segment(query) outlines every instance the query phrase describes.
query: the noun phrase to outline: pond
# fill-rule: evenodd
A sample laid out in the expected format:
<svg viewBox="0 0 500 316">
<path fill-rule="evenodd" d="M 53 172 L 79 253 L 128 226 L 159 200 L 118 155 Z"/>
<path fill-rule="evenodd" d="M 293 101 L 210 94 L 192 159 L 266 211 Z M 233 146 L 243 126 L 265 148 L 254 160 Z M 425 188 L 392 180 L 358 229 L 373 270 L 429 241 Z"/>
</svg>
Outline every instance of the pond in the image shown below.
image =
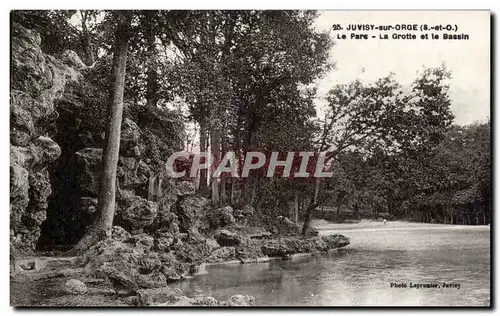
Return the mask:
<svg viewBox="0 0 500 316">
<path fill-rule="evenodd" d="M 366 221 L 355 224 L 332 224 L 322 221 L 315 224 L 322 234 L 340 233 L 350 237 L 351 243 L 348 247 L 320 256 L 299 257 L 289 260 L 273 260 L 266 263 L 244 264 L 221 264 L 207 267 L 205 274 L 197 275 L 176 285 L 188 296 L 210 295 L 218 299 L 226 299 L 235 293 L 255 296 L 256 305 L 267 306 L 447 306 L 488 306 L 490 302 L 490 226 L 466 226 L 397 222 L 386 223 Z"/>
</svg>

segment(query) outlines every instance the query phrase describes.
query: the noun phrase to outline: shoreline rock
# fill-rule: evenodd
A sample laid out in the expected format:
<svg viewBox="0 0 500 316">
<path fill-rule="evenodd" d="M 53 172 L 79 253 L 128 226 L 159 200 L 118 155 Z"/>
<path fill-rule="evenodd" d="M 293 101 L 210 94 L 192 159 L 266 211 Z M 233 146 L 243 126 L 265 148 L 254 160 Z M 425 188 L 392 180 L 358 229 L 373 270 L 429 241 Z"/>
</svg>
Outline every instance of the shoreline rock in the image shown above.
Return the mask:
<svg viewBox="0 0 500 316">
<path fill-rule="evenodd" d="M 80 295 L 87 293 L 88 289 L 84 282 L 81 281 L 76 279 L 70 279 L 65 283 L 66 289 L 66 290 L 69 294 Z"/>
</svg>

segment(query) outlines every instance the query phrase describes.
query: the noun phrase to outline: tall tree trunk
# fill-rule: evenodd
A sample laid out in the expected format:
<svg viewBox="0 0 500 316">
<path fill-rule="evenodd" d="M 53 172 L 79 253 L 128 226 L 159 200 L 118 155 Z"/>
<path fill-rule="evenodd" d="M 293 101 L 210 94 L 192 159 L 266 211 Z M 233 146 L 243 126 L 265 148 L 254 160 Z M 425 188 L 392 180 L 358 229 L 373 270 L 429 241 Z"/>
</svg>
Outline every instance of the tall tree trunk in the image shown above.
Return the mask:
<svg viewBox="0 0 500 316">
<path fill-rule="evenodd" d="M 393 193 L 390 189 L 388 192 L 387 201 L 387 213 L 390 213 L 388 214 L 393 215 Z"/>
<path fill-rule="evenodd" d="M 205 152 L 207 149 L 207 137 L 208 131 L 206 122 L 205 118 L 200 121 L 200 152 Z M 206 169 L 201 169 L 200 172 L 199 192 L 203 193 L 203 194 L 207 193 L 208 189 L 207 178 L 207 174 L 208 170 Z"/>
<path fill-rule="evenodd" d="M 234 191 L 235 183 L 234 178 L 231 178 L 230 181 L 230 190 L 229 197 L 231 206 L 232 205 L 234 205 L 235 201 Z"/>
<path fill-rule="evenodd" d="M 357 202 L 354 205 L 354 214 L 357 219 L 361 218 L 359 210 L 359 206 Z"/>
<path fill-rule="evenodd" d="M 156 33 L 154 21 L 155 20 L 157 11 L 153 10 L 147 10 L 146 13 L 146 17 L 149 22 L 148 27 L 145 31 L 146 35 L 148 60 L 147 71 L 146 96 L 146 101 L 149 106 L 156 107 L 159 99 L 158 94 L 158 80 L 157 65 L 156 42 Z"/>
<path fill-rule="evenodd" d="M 226 188 L 227 178 L 227 177 L 223 176 L 225 177 L 221 177 L 220 186 L 220 199 L 222 203 L 226 202 L 227 198 Z"/>
<path fill-rule="evenodd" d="M 126 66 L 129 35 L 130 16 L 128 12 L 122 11 L 116 15 L 117 23 L 117 27 L 115 35 L 115 49 L 113 63 L 113 89 L 108 107 L 108 122 L 105 135 L 105 147 L 103 152 L 102 161 L 103 171 L 101 176 L 97 210 L 97 217 L 89 230 L 80 241 L 73 249 L 74 253 L 84 251 L 100 240 L 110 236 L 114 216 L 116 187 L 116 173 L 119 154 L 121 124 L 123 111 L 123 97 L 125 84 Z"/>
<path fill-rule="evenodd" d="M 304 235 L 305 236 L 309 227 L 311 219 L 312 219 L 312 214 L 318 203 L 317 204 L 318 199 L 320 182 L 320 178 L 318 176 L 315 180 L 315 184 L 314 193 L 311 205 L 306 211 L 306 213 L 302 230 L 302 235 Z"/>
<path fill-rule="evenodd" d="M 318 205 L 318 203 L 312 203 L 308 208 L 306 211 L 306 216 L 305 216 L 303 228 L 301 233 L 304 237 L 306 235 L 309 227 L 310 222 L 312 218 L 312 214 L 314 210 Z"/>
<path fill-rule="evenodd" d="M 308 229 L 314 208 L 310 207 L 306 210 L 306 213 L 305 218 L 302 230 L 302 235 L 305 235 Z M 315 181 L 314 193 L 312 201 L 311 206 L 316 205 L 317 205 L 318 198 L 320 185 L 321 181 L 321 178 L 317 177 L 316 176 Z M 319 158 L 319 154 L 326 148 L 326 141 L 327 133 L 326 129 L 324 129 L 322 135 L 322 139 L 321 144 L 317 152 Z"/>
<path fill-rule="evenodd" d="M 340 202 L 337 207 L 337 209 L 335 217 L 335 218 L 338 223 L 340 216 L 340 212 L 342 204 Z"/>
<path fill-rule="evenodd" d="M 249 204 L 253 206 L 255 204 L 256 198 L 257 185 L 258 179 L 256 178 L 254 178 L 252 182 L 252 186 L 251 191 L 250 200 Z"/>
<path fill-rule="evenodd" d="M 298 195 L 296 195 L 294 196 L 294 200 L 293 211 L 294 211 L 293 215 L 293 219 L 295 223 L 298 223 L 299 217 L 299 200 Z"/>
<path fill-rule="evenodd" d="M 217 165 L 220 163 L 220 135 L 219 131 L 217 127 L 212 127 L 210 135 L 211 145 L 211 152 L 214 158 L 214 163 L 212 167 L 211 187 L 212 199 L 212 204 L 219 204 L 219 186 L 217 178 L 212 177 Z"/>
<path fill-rule="evenodd" d="M 241 131 L 241 126 L 243 125 L 242 118 L 245 116 L 242 112 L 241 106 L 238 106 L 236 130 L 234 133 L 234 147 L 237 165 L 238 165 L 240 169 L 243 164 L 243 159 L 244 153 L 243 155 L 241 140 L 242 142 Z M 231 198 L 231 204 L 236 203 L 236 199 L 239 203 L 241 199 L 241 194 L 238 194 L 237 200 L 235 194 L 235 190 L 238 189 L 238 192 L 241 192 L 241 189 L 245 184 L 248 178 L 244 179 L 239 179 L 231 178 L 231 190 L 230 194 Z"/>
<path fill-rule="evenodd" d="M 226 188 L 227 178 L 225 175 L 221 175 L 220 190 L 220 198 L 223 203 L 226 202 L 227 198 Z M 225 135 L 224 137 L 224 133 L 226 133 L 226 128 L 224 128 L 222 132 L 221 143 L 222 152 L 221 155 L 221 160 L 227 152 L 227 141 Z"/>
<path fill-rule="evenodd" d="M 88 29 L 87 22 L 87 21 L 89 17 L 89 13 L 85 10 L 80 10 L 81 17 L 82 31 L 82 42 L 84 50 L 86 55 L 86 59 L 87 65 L 92 65 L 95 61 L 96 57 L 94 52 L 94 48 L 92 44 L 91 34 L 90 33 Z"/>
</svg>

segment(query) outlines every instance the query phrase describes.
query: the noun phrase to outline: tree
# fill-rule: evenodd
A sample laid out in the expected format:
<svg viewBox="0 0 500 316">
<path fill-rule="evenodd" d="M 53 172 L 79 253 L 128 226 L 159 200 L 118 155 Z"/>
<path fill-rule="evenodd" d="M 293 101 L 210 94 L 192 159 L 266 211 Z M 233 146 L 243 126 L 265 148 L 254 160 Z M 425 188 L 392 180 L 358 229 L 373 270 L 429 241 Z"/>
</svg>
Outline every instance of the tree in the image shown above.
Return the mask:
<svg viewBox="0 0 500 316">
<path fill-rule="evenodd" d="M 317 15 L 315 11 L 189 11 L 189 17 L 177 19 L 175 24 L 176 32 L 170 32 L 170 40 L 182 53 L 182 62 L 176 65 L 174 73 L 178 73 L 176 92 L 183 96 L 189 106 L 190 118 L 200 125 L 200 150 L 204 150 L 210 142 L 212 153 L 235 151 L 241 161 L 248 150 L 263 149 L 297 149 L 298 140 L 304 139 L 314 113 L 313 99 L 316 91 L 309 86 L 329 68 L 328 52 L 331 42 L 327 34 L 315 32 L 312 26 Z M 250 188 L 241 190 L 248 193 L 248 202 L 253 203 L 257 197 L 257 181 L 251 174 L 251 178 L 239 181 Z M 211 182 L 212 199 L 217 201 L 219 194 L 224 201 L 226 179 Z M 203 169 L 200 173 L 200 191 L 206 191 L 207 175 Z M 228 196 L 233 196 L 232 189 Z"/>
<path fill-rule="evenodd" d="M 232 53 L 234 65 L 228 69 L 234 73 L 234 112 L 239 114 L 236 122 L 231 128 L 234 149 L 242 158 L 247 152 L 255 149 L 288 151 L 308 149 L 311 142 L 312 120 L 315 114 L 313 102 L 316 92 L 311 86 L 314 81 L 322 76 L 332 65 L 328 59 L 328 51 L 332 44 L 327 34 L 314 31 L 312 25 L 317 16 L 315 11 L 253 11 L 247 13 L 243 18 L 247 26 Z M 284 180 L 277 181 L 255 177 L 252 172 L 244 184 L 243 191 L 249 193 L 244 198 L 246 203 L 254 204 L 272 192 L 277 196 L 280 186 L 288 182 Z M 272 182 L 266 186 L 259 185 L 263 182 Z M 259 186 L 264 196 L 259 196 Z"/>
<path fill-rule="evenodd" d="M 371 84 L 364 84 L 358 80 L 346 85 L 338 85 L 329 91 L 327 98 L 328 104 L 326 112 L 318 142 L 318 151 L 329 151 L 329 160 L 333 159 L 338 160 L 342 153 L 348 151 L 358 152 L 366 157 L 370 157 L 376 154 L 380 157 L 391 157 L 398 155 L 423 159 L 428 151 L 436 147 L 444 137 L 453 119 L 448 92 L 447 79 L 451 76 L 444 66 L 436 68 L 425 69 L 414 82 L 410 92 L 404 93 L 392 75 L 382 78 Z M 390 185 L 385 191 L 389 211 L 393 208 L 394 203 L 395 187 Z M 395 184 L 399 179 L 393 166 L 389 172 L 383 173 L 388 183 Z M 312 203 L 317 204 L 318 194 L 321 180 L 317 178 Z M 310 221 L 305 220 L 303 227 L 304 234 Z M 310 214 L 306 214 L 306 219 L 311 218 Z M 309 208 L 310 213 L 314 210 Z"/>
<path fill-rule="evenodd" d="M 392 137 L 394 128 L 391 115 L 397 105 L 401 105 L 398 92 L 399 86 L 392 76 L 388 76 L 368 85 L 363 85 L 359 80 L 346 85 L 339 85 L 330 90 L 327 97 L 328 104 L 317 147 L 317 152 L 329 151 L 329 160 L 338 158 L 341 153 L 348 149 L 353 150 L 359 150 L 367 152 L 378 146 L 390 146 L 393 142 Z M 314 193 L 311 204 L 319 204 L 318 199 L 321 180 L 316 178 Z M 314 208 L 308 208 L 302 231 L 304 235 L 310 223 L 311 215 Z"/>
<path fill-rule="evenodd" d="M 413 194 L 405 196 L 405 200 L 412 203 L 414 210 L 406 209 L 407 216 L 418 221 L 428 221 L 432 220 L 457 224 L 469 224 L 488 223 L 490 219 L 490 177 L 489 173 L 490 167 L 489 135 L 490 131 L 489 123 L 481 124 L 477 123 L 466 126 L 453 126 L 442 141 L 428 154 L 429 158 L 421 164 L 414 164 L 413 176 L 407 180 Z"/>
<path fill-rule="evenodd" d="M 97 212 L 97 217 L 89 230 L 79 243 L 72 250 L 79 251 L 85 250 L 97 242 L 105 238 L 110 236 L 114 216 L 116 187 L 116 173 L 119 154 L 121 124 L 123 111 L 123 99 L 125 84 L 127 53 L 129 43 L 131 14 L 126 11 L 120 11 L 113 14 L 116 21 L 115 42 L 115 49 L 113 63 L 113 85 L 108 108 L 108 116 L 109 120 L 107 124 L 105 140 L 105 146 L 102 159 L 103 167 L 102 177 L 101 175 Z"/>
</svg>

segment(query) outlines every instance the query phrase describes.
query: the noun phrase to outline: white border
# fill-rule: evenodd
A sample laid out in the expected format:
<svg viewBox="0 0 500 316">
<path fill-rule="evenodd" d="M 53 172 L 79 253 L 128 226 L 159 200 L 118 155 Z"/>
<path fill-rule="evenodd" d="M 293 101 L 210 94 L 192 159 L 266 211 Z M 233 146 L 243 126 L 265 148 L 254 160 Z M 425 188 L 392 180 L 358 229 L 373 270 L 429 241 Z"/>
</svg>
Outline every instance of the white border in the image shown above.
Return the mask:
<svg viewBox="0 0 500 316">
<path fill-rule="evenodd" d="M 255 9 L 305 9 L 366 10 L 370 9 L 381 10 L 385 9 L 424 10 L 465 10 L 490 9 L 498 14 L 500 10 L 499 1 L 476 0 L 472 1 L 455 1 L 441 2 L 434 0 L 406 1 L 368 1 L 354 0 L 341 2 L 337 1 L 321 1 L 315 0 L 299 1 L 295 0 L 279 1 L 260 0 L 244 1 L 227 0 L 197 1 L 184 0 L 180 1 L 133 1 L 105 2 L 101 0 L 89 0 L 78 2 L 71 2 L 66 0 L 50 1 L 21 1 L 2 1 L 1 5 L 0 34 L 3 44 L 0 50 L 2 63 L 0 64 L 2 77 L 1 92 L 3 103 L 0 116 L 0 140 L 2 151 L 0 155 L 1 162 L 0 175 L 0 194 L 3 207 L 1 214 L 2 218 L 1 222 L 4 234 L 0 241 L 0 252 L 2 256 L 0 267 L 1 277 L 0 297 L 1 301 L 0 309 L 1 315 L 11 315 L 16 312 L 24 315 L 53 314 L 54 310 L 50 309 L 38 310 L 15 310 L 10 307 L 8 251 L 9 252 L 9 152 L 9 60 L 10 56 L 9 11 L 13 9 L 129 9 Z M 313 313 L 317 315 L 344 315 L 363 312 L 363 310 L 353 310 L 303 309 L 266 310 L 258 309 L 251 311 L 247 311 L 231 309 L 220 310 L 165 310 L 155 309 L 146 312 L 150 315 L 197 314 L 201 312 L 214 315 L 222 313 L 226 314 L 241 313 L 259 315 L 275 313 L 279 314 L 296 315 L 303 313 Z M 104 315 L 110 313 L 117 314 L 121 313 L 134 314 L 144 313 L 144 310 L 104 309 L 99 310 L 77 309 L 70 310 L 58 310 L 57 315 L 71 315 L 75 313 L 91 313 L 95 315 Z M 418 313 L 423 312 L 436 315 L 443 313 L 456 313 L 458 310 L 425 310 L 415 309 L 404 311 L 408 313 Z M 364 310 L 381 314 L 391 313 L 400 314 L 403 310 Z M 495 68 L 495 86 L 491 88 L 499 91 L 498 72 Z M 479 310 L 461 310 L 460 313 L 475 313 Z M 496 257 L 495 271 L 498 275 L 498 257 Z M 495 32 L 492 44 L 498 40 L 498 33 Z M 496 49 L 494 58 L 498 63 L 498 51 Z M 499 147 L 498 139 L 495 139 L 495 148 Z M 495 165 L 497 165 L 497 155 L 495 155 Z M 495 185 L 495 197 L 498 190 Z M 498 305 L 497 300 L 493 299 Z"/>
</svg>

